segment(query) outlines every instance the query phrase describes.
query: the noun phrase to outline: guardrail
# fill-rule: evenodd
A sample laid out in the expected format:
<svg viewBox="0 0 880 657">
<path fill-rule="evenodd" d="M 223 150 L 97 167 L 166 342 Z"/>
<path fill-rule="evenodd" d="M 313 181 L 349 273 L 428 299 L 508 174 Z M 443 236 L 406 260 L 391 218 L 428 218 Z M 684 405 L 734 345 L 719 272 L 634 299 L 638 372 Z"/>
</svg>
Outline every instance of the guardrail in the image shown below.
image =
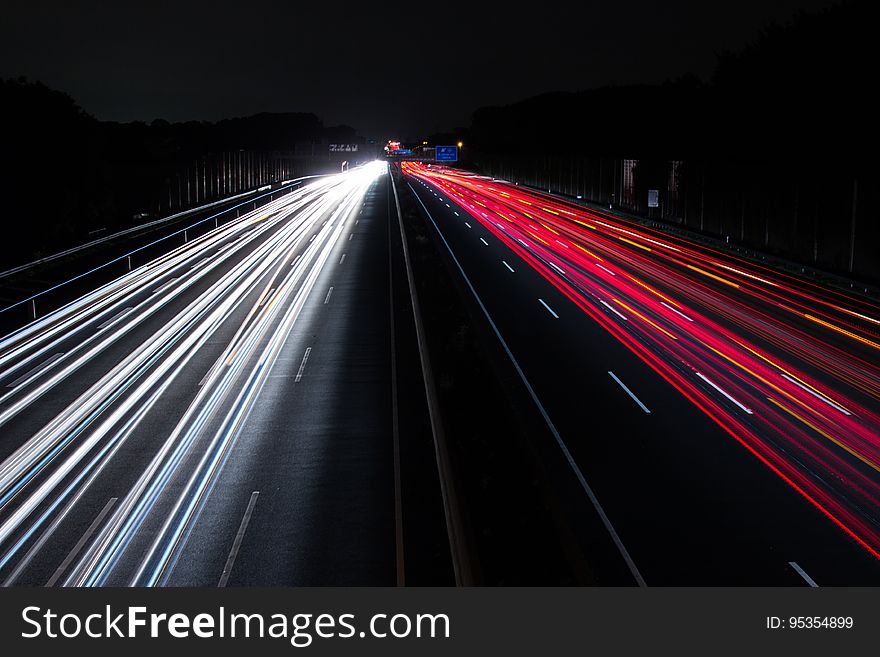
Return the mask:
<svg viewBox="0 0 880 657">
<path fill-rule="evenodd" d="M 771 266 L 791 274 L 803 276 L 832 285 L 841 290 L 874 299 L 880 298 L 880 287 L 872 283 L 848 277 L 840 273 L 799 262 L 771 252 L 766 252 L 744 244 L 738 240 L 722 239 L 721 236 L 699 231 L 687 226 L 677 225 L 668 220 L 647 217 L 619 207 L 610 208 L 605 204 L 589 198 L 576 197 L 566 193 L 512 180 L 516 184 L 528 188 L 539 193 L 558 198 L 573 204 L 590 208 L 674 235 L 692 242 L 733 253 L 765 266 Z"/>
<path fill-rule="evenodd" d="M 166 223 L 185 216 L 198 213 L 216 206 L 225 204 L 234 200 L 255 194 L 262 190 L 251 190 L 245 192 L 171 215 L 143 224 L 126 229 L 88 242 L 49 256 L 0 272 L 0 279 L 4 278 L 9 276 L 78 252 L 111 240 L 120 237 Z"/>
<path fill-rule="evenodd" d="M 209 221 L 218 219 L 225 214 L 269 196 L 288 191 L 308 179 L 323 177 L 333 174 L 316 174 L 285 181 L 276 189 L 254 196 L 259 190 L 255 190 L 223 199 L 116 233 L 25 265 L 0 273 L 1 278 L 77 252 L 106 241 L 192 214 L 248 196 L 248 200 L 225 209 L 123 254 L 73 277 L 5 307 L 0 310 L 0 315 L 29 303 L 33 305 L 33 315 L 36 320 L 36 300 L 49 293 L 112 265 L 123 261 L 138 253 L 164 241 L 180 235 Z"/>
</svg>

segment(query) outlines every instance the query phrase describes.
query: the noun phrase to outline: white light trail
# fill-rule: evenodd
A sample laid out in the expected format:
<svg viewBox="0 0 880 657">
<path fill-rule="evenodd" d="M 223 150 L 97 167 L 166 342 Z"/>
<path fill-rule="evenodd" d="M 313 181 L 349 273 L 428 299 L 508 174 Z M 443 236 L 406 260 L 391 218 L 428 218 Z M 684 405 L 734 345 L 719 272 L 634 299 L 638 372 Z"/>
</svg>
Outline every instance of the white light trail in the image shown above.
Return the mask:
<svg viewBox="0 0 880 657">
<path fill-rule="evenodd" d="M 215 230 L 57 310 L 0 341 L 0 375 L 30 372 L 42 362 L 38 372 L 0 397 L 0 427 L 114 345 L 125 344 L 139 330 L 136 346 L 0 464 L 0 546 L 0 569 L 6 565 L 45 522 L 57 526 L 57 512 L 67 513 L 210 339 L 250 301 L 251 305 L 223 352 L 205 376 L 194 397 L 128 493 L 123 496 L 65 579 L 66 585 L 99 585 L 109 582 L 133 541 L 151 541 L 130 582 L 150 585 L 163 582 L 184 541 L 185 529 L 194 518 L 242 429 L 287 338 L 344 231 L 345 223 L 355 214 L 371 184 L 386 171 L 386 165 L 377 163 L 314 182 Z M 174 301 L 185 300 L 185 306 L 159 328 L 149 329 L 149 321 Z M 160 530 L 145 538 L 141 533 L 146 519 L 157 512 L 164 515 Z M 47 362 L 52 353 L 64 354 Z M 325 220 L 314 234 L 317 221 Z"/>
</svg>

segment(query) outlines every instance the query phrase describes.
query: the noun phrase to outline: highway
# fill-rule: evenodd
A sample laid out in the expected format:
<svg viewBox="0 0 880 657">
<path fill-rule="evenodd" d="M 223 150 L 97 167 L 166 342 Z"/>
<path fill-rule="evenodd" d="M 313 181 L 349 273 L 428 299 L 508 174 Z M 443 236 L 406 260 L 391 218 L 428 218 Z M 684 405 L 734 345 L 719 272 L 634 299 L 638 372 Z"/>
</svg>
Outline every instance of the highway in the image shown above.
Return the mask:
<svg viewBox="0 0 880 657">
<path fill-rule="evenodd" d="M 499 341 L 541 412 L 568 464 L 565 476 L 577 478 L 579 490 L 600 518 L 627 575 L 612 583 L 658 585 L 878 585 L 880 575 L 880 306 L 737 257 L 726 252 L 506 182 L 436 165 L 402 163 L 407 186 L 436 235 L 436 241 L 495 340 Z"/>
<path fill-rule="evenodd" d="M 392 438 L 387 164 L 373 163 L 343 174 L 323 178 L 265 205 L 78 299 L 0 340 L 0 580 L 6 585 L 88 586 L 394 584 L 396 567 L 395 474 Z"/>
</svg>

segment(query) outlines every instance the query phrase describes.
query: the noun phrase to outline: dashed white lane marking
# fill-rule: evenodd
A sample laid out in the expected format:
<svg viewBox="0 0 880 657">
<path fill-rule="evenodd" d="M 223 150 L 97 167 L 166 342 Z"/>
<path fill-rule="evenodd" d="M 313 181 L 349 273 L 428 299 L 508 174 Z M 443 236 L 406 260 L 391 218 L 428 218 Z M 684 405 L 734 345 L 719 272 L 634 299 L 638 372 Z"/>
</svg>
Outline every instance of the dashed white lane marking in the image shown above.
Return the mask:
<svg viewBox="0 0 880 657">
<path fill-rule="evenodd" d="M 111 509 L 116 502 L 118 498 L 112 497 L 107 503 L 80 539 L 75 545 L 65 559 L 46 583 L 45 587 L 53 587 L 83 548 L 100 525 L 103 519 Z"/>
<path fill-rule="evenodd" d="M 696 372 L 697 376 L 707 383 L 726 398 L 748 414 L 752 415 L 753 411 L 745 406 L 712 381 L 699 372 Z"/>
<path fill-rule="evenodd" d="M 214 371 L 226 360 L 222 352 L 215 362 L 205 375 L 198 385 L 200 387 L 205 384 L 205 383 Z"/>
<path fill-rule="evenodd" d="M 153 291 L 153 295 L 157 294 L 164 291 L 178 280 L 177 278 L 173 278 L 163 285 Z"/>
<path fill-rule="evenodd" d="M 682 317 L 688 321 L 693 322 L 694 320 L 680 311 L 670 305 L 666 303 L 661 301 L 661 304 L 670 310 L 674 312 Z"/>
<path fill-rule="evenodd" d="M 851 413 L 841 406 L 836 403 L 797 381 L 797 380 L 783 373 L 783 377 L 792 383 L 796 385 L 808 393 L 846 415 L 850 417 Z"/>
<path fill-rule="evenodd" d="M 255 506 L 257 499 L 259 495 L 259 491 L 254 491 L 252 494 L 241 522 L 232 547 L 218 583 L 218 587 L 225 587 L 228 582 L 233 566 Z"/>
<path fill-rule="evenodd" d="M 299 382 L 302 378 L 312 347 L 307 347 L 304 354 L 300 367 L 295 378 L 295 382 Z"/>
<path fill-rule="evenodd" d="M 639 586 L 647 586 L 644 579 L 591 487 L 576 463 L 570 451 L 524 373 L 483 302 L 436 222 L 421 199 L 415 194 L 416 198 L 439 236 L 490 325 L 536 405 L 582 487 L 596 510 L 603 524 Z"/>
<path fill-rule="evenodd" d="M 565 275 L 565 271 L 563 270 L 553 262 L 549 262 L 550 266 L 557 270 L 560 274 Z"/>
<path fill-rule="evenodd" d="M 622 319 L 626 321 L 628 321 L 627 317 L 622 314 L 603 300 L 600 300 L 600 303 L 612 312 L 617 315 Z"/>
<path fill-rule="evenodd" d="M 132 307 L 127 307 L 112 317 L 101 324 L 97 328 L 98 330 L 102 329 L 109 325 L 124 315 L 132 310 Z"/>
<path fill-rule="evenodd" d="M 60 352 L 55 354 L 39 365 L 30 370 L 7 385 L 8 388 L 15 388 L 37 376 L 41 371 L 48 367 L 64 355 L 64 352 Z"/>
</svg>

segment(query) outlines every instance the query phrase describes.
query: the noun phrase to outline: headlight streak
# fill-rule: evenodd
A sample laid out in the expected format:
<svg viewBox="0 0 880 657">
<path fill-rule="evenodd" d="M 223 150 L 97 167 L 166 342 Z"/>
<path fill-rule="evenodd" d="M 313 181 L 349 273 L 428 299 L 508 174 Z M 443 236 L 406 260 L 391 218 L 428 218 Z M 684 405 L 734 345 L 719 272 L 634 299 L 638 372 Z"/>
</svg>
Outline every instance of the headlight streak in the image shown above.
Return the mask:
<svg viewBox="0 0 880 657">
<path fill-rule="evenodd" d="M 570 206 L 541 194 L 495 181 L 490 188 L 464 172 L 406 162 L 405 172 L 445 194 L 680 392 L 876 558 L 880 558 L 880 406 L 880 368 L 876 350 L 880 348 L 876 331 L 880 309 L 872 304 L 716 250 L 594 210 Z"/>
<path fill-rule="evenodd" d="M 207 381 L 153 461 L 127 496 L 121 501 L 107 525 L 69 577 L 65 585 L 104 585 L 154 506 L 159 495 L 168 489 L 173 476 L 182 476 L 177 467 L 198 439 L 206 440 L 205 431 L 225 397 L 237 388 L 233 386 L 243 375 L 244 368 L 249 365 L 255 368 L 242 384 L 241 392 L 184 488 L 173 509 L 130 583 L 154 584 L 171 556 L 198 502 L 218 471 L 217 466 L 228 449 L 258 391 L 253 373 L 268 373 L 264 356 L 254 364 L 253 350 L 271 327 L 281 305 L 267 304 L 257 311 L 259 302 L 248 316 L 250 323 L 229 346 L 227 353 L 236 352 L 230 365 L 214 372 L 212 381 Z M 296 312 L 290 312 L 282 328 L 272 333 L 276 341 L 287 335 L 342 229 L 342 221 L 331 235 L 332 220 L 321 233 L 321 239 L 310 244 L 305 254 L 287 275 L 281 287 L 287 293 L 301 276 L 307 276 L 291 301 Z M 150 566 L 150 560 L 161 550 L 159 561 L 146 581 L 140 580 Z M 366 189 L 365 185 L 353 194 L 352 207 Z M 185 507 L 183 518 L 176 516 Z M 321 254 L 310 264 L 315 253 Z M 278 271 L 288 263 L 282 262 Z M 162 539 L 170 531 L 170 537 Z"/>
<path fill-rule="evenodd" d="M 41 527 L 49 523 L 37 543 L 43 544 L 203 345 L 268 275 L 269 281 L 226 349 L 226 355 L 210 370 L 178 426 L 67 577 L 66 585 L 106 583 L 149 513 L 157 513 L 169 494 L 178 499 L 160 534 L 142 559 L 132 582 L 157 584 L 185 542 L 185 529 L 190 526 L 243 425 L 288 334 L 351 213 L 385 165 L 381 163 L 319 181 L 218 229 L 70 304 L 0 341 L 0 362 L 15 362 L 18 371 L 70 336 L 82 333 L 85 326 L 108 322 L 102 329 L 90 332 L 64 357 L 65 364 L 54 372 L 40 370 L 38 384 L 31 389 L 0 414 L 0 425 L 29 405 L 114 342 L 124 339 L 136 325 L 217 268 L 226 266 L 243 244 L 274 230 L 267 239 L 197 297 L 177 317 L 148 338 L 0 465 L 0 547 L 0 569 L 8 567 Z M 316 239 L 291 266 L 290 252 L 312 235 L 311 224 L 336 206 L 331 219 L 323 224 Z M 240 394 L 209 442 L 204 432 L 218 423 L 217 415 L 237 389 Z M 177 269 L 185 271 L 170 288 L 146 292 Z M 34 544 L 5 583 L 15 579 L 33 555 Z M 182 472 L 180 463 L 202 454 L 192 474 Z M 247 230 L 234 244 L 225 244 L 206 261 L 205 254 Z M 131 295 L 147 295 L 140 303 L 132 306 Z M 3 397 L 6 401 L 26 386 L 18 386 Z M 133 309 L 115 318 L 123 304 Z M 262 352 L 256 351 L 270 336 Z"/>
<path fill-rule="evenodd" d="M 124 276 L 118 284 L 116 292 L 83 308 L 79 300 L 55 312 L 59 315 L 69 314 L 66 319 L 57 323 L 55 313 L 48 315 L 31 326 L 34 330 L 43 332 L 3 354 L 0 363 L 18 356 L 27 349 L 33 350 L 31 354 L 20 361 L 12 371 L 20 370 L 44 356 L 71 335 L 65 330 L 71 327 L 81 330 L 91 321 L 97 321 L 113 314 L 135 292 L 149 287 L 175 269 L 183 267 L 197 254 L 226 238 L 243 224 L 237 223 L 233 226 L 224 226 L 218 234 L 210 234 L 161 258 L 142 270 L 134 270 L 135 277 Z M 71 360 L 74 354 L 81 351 L 104 336 L 111 334 L 84 357 L 76 360 L 60 373 L 20 400 L 0 413 L 0 426 L 74 372 L 90 359 L 154 314 L 221 264 L 218 258 L 213 267 L 205 269 L 194 276 L 188 274 L 180 284 L 167 288 L 163 286 L 132 309 L 130 316 L 134 321 L 123 322 L 128 318 L 120 317 L 93 333 L 44 371 L 44 374 Z M 0 397 L 0 406 L 20 392 L 20 386 Z M 235 253 L 233 249 L 224 250 L 226 260 Z M 247 239 L 254 239 L 263 233 L 247 235 Z M 242 245 L 243 237 L 229 247 Z M 303 204 L 293 204 L 291 211 L 297 210 Z M 110 333 L 116 326 L 122 326 L 121 331 Z"/>
<path fill-rule="evenodd" d="M 321 272 L 343 232 L 345 222 L 352 214 L 366 188 L 351 196 L 326 226 L 328 231 L 339 217 L 343 217 L 325 242 L 314 264 L 308 271 L 306 280 L 300 285 L 287 309 L 276 301 L 290 295 L 298 274 L 295 270 L 288 273 L 273 300 L 266 308 L 259 324 L 254 327 L 254 334 L 270 335 L 270 340 L 257 359 L 257 366 L 251 370 L 237 398 L 174 508 L 131 582 L 131 585 L 155 586 L 163 572 L 170 573 L 168 565 L 186 527 L 191 524 L 196 515 L 197 506 L 204 501 L 206 491 L 219 473 L 221 461 L 225 459 L 239 434 L 273 366 Z M 275 330 L 270 330 L 273 320 L 281 313 L 280 326 Z M 252 362 L 257 339 L 247 361 Z M 164 549 L 158 559 L 154 557 L 164 544 Z M 147 579 L 142 577 L 152 569 Z"/>
<path fill-rule="evenodd" d="M 267 269 L 267 264 L 260 264 L 263 257 L 286 233 L 281 233 L 256 250 L 232 270 L 230 275 L 221 279 L 204 295 L 184 313 L 141 345 L 74 403 L 0 465 L 0 508 L 43 466 L 82 431 L 105 409 L 118 398 L 149 368 L 153 365 L 180 339 L 188 335 L 184 348 L 198 333 L 189 333 L 238 278 L 238 272 L 251 272 L 237 287 L 236 296 L 227 298 L 213 315 L 214 323 L 202 323 L 202 331 L 209 329 L 229 313 L 237 302 L 243 299 L 252 285 Z M 101 348 L 94 348 L 69 367 L 74 370 L 98 352 Z M 38 388 L 39 393 L 55 384 L 55 377 Z M 130 402 L 118 409 L 117 414 L 129 410 Z M 127 330 L 123 328 L 114 337 L 118 339 L 124 336 Z M 15 475 L 19 481 L 12 487 L 9 479 Z M 2 525 L 0 527 L 0 542 L 5 538 Z M 168 369 L 170 361 L 166 361 L 161 368 Z M 26 399 L 37 398 L 37 394 L 33 393 Z M 23 404 L 20 402 L 13 407 L 17 409 Z M 26 467 L 31 469 L 21 476 Z"/>
<path fill-rule="evenodd" d="M 71 319 L 82 320 L 84 315 L 76 315 L 82 311 L 91 312 L 101 309 L 93 305 L 96 299 L 111 293 L 126 292 L 125 287 L 138 282 L 138 278 L 146 273 L 155 273 L 164 264 L 187 251 L 192 251 L 200 241 L 226 236 L 232 231 L 238 230 L 253 215 L 253 211 L 227 223 L 223 227 L 173 250 L 169 253 L 153 261 L 145 267 L 140 267 L 114 280 L 17 330 L 0 340 L 0 365 L 5 365 L 14 354 L 9 351 L 17 346 L 24 349 L 31 348 L 42 332 L 53 329 L 53 322 L 66 321 L 68 326 L 72 324 Z M 307 188 L 302 188 L 270 204 L 280 206 L 288 203 L 294 199 L 302 196 Z M 259 211 L 265 210 L 268 205 L 262 207 Z"/>
<path fill-rule="evenodd" d="M 122 393 L 120 386 L 130 385 L 145 370 L 173 345 L 173 336 L 183 336 L 186 329 L 194 325 L 191 315 L 203 312 L 206 302 L 219 300 L 224 287 L 224 278 L 215 286 L 217 293 L 211 295 L 212 290 L 190 309 L 190 314 L 184 316 L 169 328 L 153 336 L 152 342 L 136 351 L 128 358 L 135 363 L 124 371 L 111 372 L 67 411 L 76 420 L 89 413 L 87 420 L 95 417 L 109 404 L 103 391 L 109 391 L 115 399 Z M 18 478 L 12 491 L 6 492 L 3 499 L 6 501 L 29 481 L 63 447 L 76 437 L 69 420 L 59 428 L 58 424 L 67 417 L 63 413 L 41 433 L 49 440 L 59 441 L 45 448 L 38 434 L 4 462 L 1 472 Z M 0 525 L 0 541 L 4 540 L 20 519 L 39 504 L 54 484 L 70 470 L 82 456 L 100 440 L 106 427 L 111 426 L 136 403 L 139 395 L 135 394 L 81 444 L 73 456 L 55 470 L 53 477 L 39 488 L 16 513 Z M 177 352 L 138 389 L 140 393 L 156 382 L 170 365 L 186 351 L 190 358 L 199 346 L 211 335 L 211 330 L 221 322 L 244 297 L 261 270 L 257 268 L 239 289 L 239 297 L 227 299 L 215 312 L 213 320 L 203 325 L 202 340 L 196 341 L 192 335 Z M 261 248 L 239 265 L 238 270 L 246 270 L 254 263 L 259 262 L 264 252 Z M 157 344 L 160 350 L 152 355 L 149 363 L 138 362 L 138 357 L 148 351 L 151 344 Z M 88 426 L 88 421 L 80 421 L 80 427 Z M 94 408 L 97 399 L 102 401 L 98 408 Z M 187 322 L 182 329 L 178 329 L 181 322 Z M 132 366 L 137 366 L 137 370 L 131 371 Z M 33 465 L 42 456 L 42 461 Z"/>
</svg>

